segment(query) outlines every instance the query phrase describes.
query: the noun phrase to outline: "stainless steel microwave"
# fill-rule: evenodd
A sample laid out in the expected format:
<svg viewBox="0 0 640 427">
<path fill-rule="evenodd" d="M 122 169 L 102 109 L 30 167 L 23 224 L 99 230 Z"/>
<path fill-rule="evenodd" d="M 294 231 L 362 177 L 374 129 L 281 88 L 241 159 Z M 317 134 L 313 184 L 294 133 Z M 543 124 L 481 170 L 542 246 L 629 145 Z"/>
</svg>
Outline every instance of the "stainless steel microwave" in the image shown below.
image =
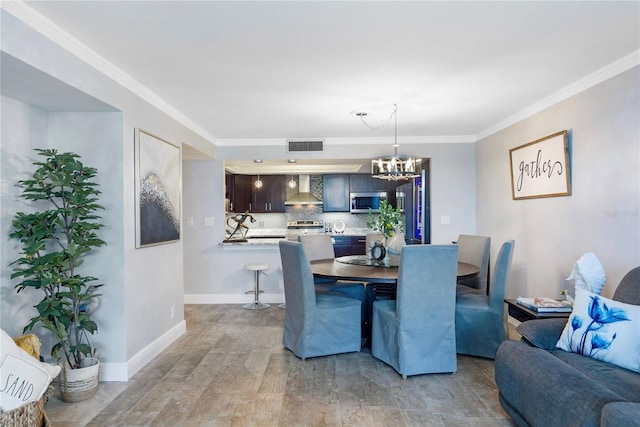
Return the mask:
<svg viewBox="0 0 640 427">
<path fill-rule="evenodd" d="M 370 209 L 373 212 L 379 212 L 380 203 L 387 198 L 387 192 L 360 192 L 356 193 L 350 193 L 350 213 L 368 213 Z"/>
</svg>

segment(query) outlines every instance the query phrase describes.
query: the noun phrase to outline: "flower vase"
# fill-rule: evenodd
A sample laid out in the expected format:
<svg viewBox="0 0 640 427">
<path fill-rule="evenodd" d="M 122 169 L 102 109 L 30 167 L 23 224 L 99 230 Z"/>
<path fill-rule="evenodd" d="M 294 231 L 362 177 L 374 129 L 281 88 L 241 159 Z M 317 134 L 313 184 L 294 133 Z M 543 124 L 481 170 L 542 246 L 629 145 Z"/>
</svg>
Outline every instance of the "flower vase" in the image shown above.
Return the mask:
<svg viewBox="0 0 640 427">
<path fill-rule="evenodd" d="M 395 228 L 392 236 L 386 239 L 385 243 L 386 253 L 388 260 L 385 260 L 385 264 L 392 266 L 399 266 L 400 262 L 400 256 L 402 248 L 405 244 L 404 235 L 400 227 L 399 226 Z"/>
</svg>

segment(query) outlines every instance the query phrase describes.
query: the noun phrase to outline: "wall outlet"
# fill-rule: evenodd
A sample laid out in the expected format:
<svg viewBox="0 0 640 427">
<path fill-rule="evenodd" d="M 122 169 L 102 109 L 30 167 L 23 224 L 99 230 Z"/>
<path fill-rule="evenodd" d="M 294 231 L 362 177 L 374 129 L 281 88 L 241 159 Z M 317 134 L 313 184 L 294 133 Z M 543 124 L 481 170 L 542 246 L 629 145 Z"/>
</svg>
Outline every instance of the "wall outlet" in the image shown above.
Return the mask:
<svg viewBox="0 0 640 427">
<path fill-rule="evenodd" d="M 170 309 L 170 318 L 173 319 L 174 319 L 175 315 L 175 305 L 172 305 Z"/>
<path fill-rule="evenodd" d="M 264 227 L 264 221 L 259 221 L 259 227 Z"/>
<path fill-rule="evenodd" d="M 204 220 L 205 226 L 210 227 L 214 225 L 214 218 L 212 217 L 205 217 Z"/>
<path fill-rule="evenodd" d="M 450 223 L 450 217 L 448 216 L 441 216 L 441 225 L 449 225 Z"/>
</svg>

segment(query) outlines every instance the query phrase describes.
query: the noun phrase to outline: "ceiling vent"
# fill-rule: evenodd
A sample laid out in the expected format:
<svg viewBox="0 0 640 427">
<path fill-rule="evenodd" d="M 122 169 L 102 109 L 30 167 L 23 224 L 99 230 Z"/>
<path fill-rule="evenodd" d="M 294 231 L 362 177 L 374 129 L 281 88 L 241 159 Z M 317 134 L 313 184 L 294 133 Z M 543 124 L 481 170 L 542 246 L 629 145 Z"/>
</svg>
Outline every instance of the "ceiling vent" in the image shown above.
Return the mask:
<svg viewBox="0 0 640 427">
<path fill-rule="evenodd" d="M 324 140 L 287 140 L 287 152 L 324 152 Z"/>
</svg>

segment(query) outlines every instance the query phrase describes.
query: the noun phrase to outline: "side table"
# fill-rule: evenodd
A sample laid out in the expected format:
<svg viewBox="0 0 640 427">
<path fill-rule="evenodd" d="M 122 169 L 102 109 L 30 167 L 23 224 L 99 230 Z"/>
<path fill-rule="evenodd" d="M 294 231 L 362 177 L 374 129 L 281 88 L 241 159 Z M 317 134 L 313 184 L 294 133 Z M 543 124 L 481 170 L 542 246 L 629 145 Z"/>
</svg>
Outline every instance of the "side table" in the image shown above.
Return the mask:
<svg viewBox="0 0 640 427">
<path fill-rule="evenodd" d="M 516 299 L 506 299 L 503 301 L 507 304 L 509 317 L 517 321 L 516 326 L 521 322 L 529 320 L 547 318 L 569 318 L 572 312 L 538 312 L 516 303 Z M 508 326 L 508 337 L 511 339 L 518 339 L 519 335 L 515 329 L 512 330 L 513 324 L 507 320 Z"/>
</svg>

